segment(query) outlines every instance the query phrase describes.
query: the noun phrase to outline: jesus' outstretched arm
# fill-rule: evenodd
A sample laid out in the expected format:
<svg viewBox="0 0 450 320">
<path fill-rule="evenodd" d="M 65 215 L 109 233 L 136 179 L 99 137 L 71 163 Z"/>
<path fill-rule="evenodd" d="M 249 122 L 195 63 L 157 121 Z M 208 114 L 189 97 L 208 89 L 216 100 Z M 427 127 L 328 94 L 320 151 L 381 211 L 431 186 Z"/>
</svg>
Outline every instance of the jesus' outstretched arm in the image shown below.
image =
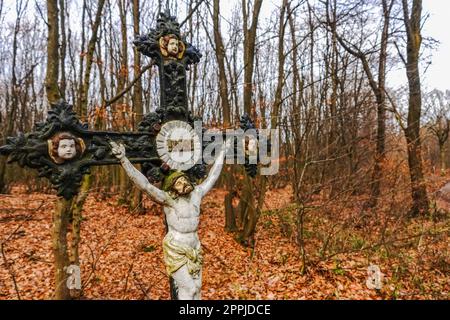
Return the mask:
<svg viewBox="0 0 450 320">
<path fill-rule="evenodd" d="M 222 148 L 217 157 L 210 171 L 209 172 L 208 176 L 203 183 L 200 184 L 197 188 L 199 191 L 202 197 L 211 190 L 218 178 L 219 178 L 223 165 L 226 151 L 229 149 L 232 144 L 233 139 L 229 139 L 225 144 L 223 144 Z"/>
<path fill-rule="evenodd" d="M 134 183 L 137 186 L 142 190 L 151 196 L 152 199 L 156 202 L 163 205 L 167 205 L 169 200 L 169 196 L 163 191 L 152 185 L 144 175 L 138 170 L 134 167 L 125 155 L 125 148 L 123 144 L 118 144 L 113 141 L 110 142 L 112 152 L 120 161 L 122 166 L 130 178 Z"/>
</svg>

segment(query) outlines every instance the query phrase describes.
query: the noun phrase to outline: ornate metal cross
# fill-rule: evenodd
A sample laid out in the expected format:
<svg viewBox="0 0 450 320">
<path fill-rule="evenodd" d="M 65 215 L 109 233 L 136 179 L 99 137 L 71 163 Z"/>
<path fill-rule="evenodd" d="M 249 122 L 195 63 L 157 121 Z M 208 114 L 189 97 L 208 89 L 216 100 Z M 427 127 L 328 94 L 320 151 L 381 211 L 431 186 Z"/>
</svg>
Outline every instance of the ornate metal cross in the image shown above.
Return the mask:
<svg viewBox="0 0 450 320">
<path fill-rule="evenodd" d="M 202 120 L 193 116 L 189 110 L 186 89 L 186 72 L 190 65 L 198 63 L 201 57 L 201 53 L 181 36 L 179 25 L 174 17 L 168 14 L 160 13 L 156 29 L 152 29 L 149 34 L 137 37 L 134 43 L 141 53 L 153 59 L 159 68 L 160 82 L 160 106 L 153 112 L 146 114 L 138 126 L 138 132 L 93 131 L 88 129 L 88 124 L 82 123 L 70 105 L 63 101 L 52 105 L 45 122 L 35 124 L 34 131 L 7 138 L 7 144 L 0 147 L 0 154 L 8 156 L 8 163 L 17 162 L 22 168 L 26 166 L 38 170 L 39 176 L 48 178 L 57 191 L 57 195 L 69 199 L 78 193 L 83 175 L 89 173 L 90 166 L 119 164 L 118 160 L 110 153 L 109 141 L 119 141 L 125 144 L 127 156 L 132 163 L 141 163 L 143 172 L 151 182 L 161 181 L 171 168 L 158 156 L 155 139 L 164 124 L 173 120 L 183 121 L 192 126 L 195 120 Z M 202 178 L 206 175 L 206 164 L 202 162 L 185 171 L 192 180 Z M 242 116 L 241 121 L 241 129 L 255 128 L 249 116 Z M 256 165 L 245 164 L 249 173 L 256 174 Z M 64 148 L 72 149 L 72 152 L 64 152 Z"/>
<path fill-rule="evenodd" d="M 137 179 L 143 184 L 175 181 L 172 164 L 159 153 L 159 143 L 168 126 L 191 127 L 201 118 L 194 118 L 189 110 L 186 89 L 186 72 L 190 65 L 198 63 L 201 57 L 201 53 L 180 34 L 180 27 L 173 16 L 161 13 L 156 28 L 151 30 L 149 34 L 137 37 L 133 43 L 141 53 L 151 58 L 159 68 L 160 88 L 160 106 L 153 112 L 146 114 L 138 126 L 138 132 L 90 131 L 88 125 L 82 123 L 70 105 L 63 101 L 52 105 L 45 122 L 35 124 L 34 131 L 7 138 L 7 144 L 0 147 L 0 154 L 8 156 L 8 162 L 16 162 L 23 167 L 28 167 L 38 170 L 39 176 L 48 178 L 59 195 L 69 201 L 78 193 L 83 175 L 88 174 L 91 166 L 122 164 L 130 177 L 142 176 L 130 163 L 142 163 L 142 172 L 147 179 Z M 213 168 L 214 173 L 200 185 L 191 188 L 193 195 L 189 201 L 173 198 L 167 207 L 166 218 L 177 214 L 181 211 L 190 213 L 194 226 L 198 226 L 198 214 L 190 211 L 199 211 L 201 199 L 212 186 L 220 173 L 221 168 L 215 164 Z M 187 235 L 177 231 L 168 224 L 168 231 L 164 243 L 164 250 L 172 250 L 169 256 L 185 246 L 182 239 L 193 236 L 199 244 L 196 227 Z M 195 164 L 185 169 L 179 169 L 174 173 L 184 175 L 186 179 L 195 182 L 206 176 L 206 163 L 202 156 Z M 191 148 L 193 137 L 178 136 L 176 140 L 166 141 L 163 147 L 171 150 L 180 146 Z M 185 280 L 177 270 L 171 277 L 172 298 L 178 298 L 177 286 L 174 281 L 177 276 L 181 282 Z M 246 115 L 241 118 L 240 128 L 244 130 L 255 128 L 252 122 Z M 246 156 L 244 165 L 251 176 L 256 174 L 256 164 L 251 164 Z M 149 184 L 154 195 L 161 195 L 160 200 L 164 205 L 167 194 Z M 190 252 L 194 250 L 201 270 L 201 253 L 191 248 L 186 250 Z M 167 266 L 174 267 L 174 257 L 165 259 Z M 209 145 L 200 137 L 198 142 L 202 143 L 203 150 Z M 202 137 L 206 130 L 201 124 L 199 133 Z M 234 140 L 235 156 L 237 156 L 238 142 Z M 194 297 L 199 297 L 199 287 Z M 128 160 L 124 161 L 125 153 Z M 126 148 L 121 150 L 121 144 Z M 117 149 L 111 150 L 111 145 Z"/>
</svg>

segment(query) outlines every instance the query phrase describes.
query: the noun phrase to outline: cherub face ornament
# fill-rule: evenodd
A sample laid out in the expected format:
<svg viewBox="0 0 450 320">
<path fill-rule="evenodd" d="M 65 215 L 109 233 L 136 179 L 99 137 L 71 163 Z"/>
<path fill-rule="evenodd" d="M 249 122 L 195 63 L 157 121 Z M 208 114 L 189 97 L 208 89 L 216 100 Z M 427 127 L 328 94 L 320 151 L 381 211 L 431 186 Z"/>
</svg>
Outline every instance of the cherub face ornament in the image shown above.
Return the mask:
<svg viewBox="0 0 450 320">
<path fill-rule="evenodd" d="M 75 137 L 75 136 L 68 132 L 56 133 L 52 138 L 47 141 L 48 147 L 48 153 L 50 157 L 55 163 L 60 164 L 74 159 L 82 155 L 85 149 L 84 141 L 80 138 Z"/>
<path fill-rule="evenodd" d="M 162 36 L 159 41 L 161 54 L 166 58 L 171 59 L 181 59 L 183 56 L 185 49 L 185 45 L 183 41 L 179 40 L 177 36 L 176 36 L 172 34 L 170 35 Z"/>
</svg>

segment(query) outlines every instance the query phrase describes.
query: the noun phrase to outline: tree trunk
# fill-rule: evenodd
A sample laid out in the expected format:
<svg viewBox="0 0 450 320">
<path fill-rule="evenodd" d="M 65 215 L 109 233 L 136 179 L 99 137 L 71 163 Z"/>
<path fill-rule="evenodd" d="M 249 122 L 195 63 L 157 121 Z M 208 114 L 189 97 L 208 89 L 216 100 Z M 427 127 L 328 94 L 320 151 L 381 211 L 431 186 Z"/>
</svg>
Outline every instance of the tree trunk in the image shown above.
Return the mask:
<svg viewBox="0 0 450 320">
<path fill-rule="evenodd" d="M 439 143 L 439 148 L 440 162 L 440 166 L 441 174 L 444 175 L 445 175 L 446 168 L 446 164 L 445 160 L 446 152 L 445 143 Z"/>
<path fill-rule="evenodd" d="M 422 0 L 413 0 L 411 15 L 409 15 L 409 6 L 407 0 L 402 0 L 405 26 L 407 37 L 407 47 L 406 72 L 408 80 L 409 92 L 409 103 L 407 123 L 407 127 L 405 133 L 407 144 L 409 171 L 410 169 L 411 191 L 413 203 L 410 212 L 411 217 L 427 213 L 429 208 L 429 201 L 425 184 L 422 166 L 421 143 L 420 137 L 421 99 L 421 90 L 419 66 L 419 57 L 422 38 L 421 35 L 421 24 Z"/>
<path fill-rule="evenodd" d="M 242 0 L 243 19 L 244 39 L 244 88 L 243 92 L 244 106 L 244 112 L 248 114 L 248 115 L 252 115 L 251 105 L 252 107 L 253 76 L 255 52 L 257 29 L 259 15 L 262 3 L 262 0 L 255 0 L 253 7 L 252 20 L 250 28 L 248 28 L 248 22 L 249 16 L 247 10 L 247 0 Z"/>
<path fill-rule="evenodd" d="M 92 174 L 88 174 L 83 176 L 83 178 L 79 193 L 75 200 L 73 202 L 71 208 L 70 215 L 72 227 L 72 234 L 70 246 L 70 264 L 80 266 L 79 251 L 79 245 L 81 238 L 81 232 L 82 212 L 84 204 L 89 193 L 90 188 L 92 183 Z M 79 298 L 82 294 L 82 290 L 72 289 L 70 292 L 70 296 L 73 298 Z"/>
<path fill-rule="evenodd" d="M 218 66 L 219 88 L 220 98 L 223 116 L 223 128 L 229 128 L 231 123 L 231 113 L 230 104 L 228 98 L 228 82 L 225 67 L 225 51 L 222 37 L 219 17 L 220 15 L 220 9 L 219 0 L 214 0 L 213 7 L 213 24 L 215 48 L 215 54 Z M 225 185 L 228 192 L 225 197 L 224 201 L 225 213 L 225 230 L 229 232 L 233 232 L 237 230 L 236 224 L 235 209 L 233 208 L 232 201 L 234 197 L 234 191 L 235 187 L 232 175 L 233 174 L 231 170 L 227 170 L 227 166 L 225 166 L 224 175 Z"/>
<path fill-rule="evenodd" d="M 97 6 L 97 10 L 93 26 L 92 27 L 92 34 L 90 39 L 88 45 L 85 58 L 86 62 L 86 69 L 83 77 L 83 81 L 80 87 L 80 94 L 79 108 L 78 113 L 80 117 L 87 117 L 88 111 L 88 94 L 90 85 L 90 76 L 92 67 L 95 48 L 98 38 L 98 31 L 100 24 L 102 14 L 102 10 L 105 2 L 105 0 L 99 0 Z"/>
<path fill-rule="evenodd" d="M 142 81 L 140 77 L 139 80 L 135 83 L 133 93 L 132 99 L 133 103 L 133 109 L 135 114 L 134 121 L 134 129 L 136 130 L 137 126 L 142 119 L 144 111 L 143 110 L 142 87 Z M 142 203 L 143 195 L 142 191 L 140 189 L 133 185 L 133 190 L 131 202 L 131 210 L 140 214 L 144 213 L 144 208 Z M 133 16 L 133 31 L 135 36 L 140 35 L 140 27 L 139 23 L 140 19 L 140 5 L 139 0 L 133 0 L 132 6 Z M 133 66 L 134 78 L 141 72 L 141 65 L 140 54 L 135 46 L 133 51 L 134 57 L 133 55 L 134 62 Z"/>
<path fill-rule="evenodd" d="M 120 20 L 121 38 L 120 63 L 120 69 L 118 73 L 118 81 L 117 92 L 121 92 L 127 85 L 128 79 L 128 65 L 127 60 L 128 48 L 127 44 L 128 40 L 127 38 L 126 17 L 126 4 L 124 0 L 118 0 Z M 121 167 L 119 177 L 119 196 L 118 203 L 123 204 L 130 205 L 130 182 L 128 177 L 124 170 Z M 123 123 L 120 129 L 122 130 L 126 130 L 125 116 L 128 104 L 127 103 L 126 95 L 120 98 L 117 102 L 116 108 L 118 107 L 120 110 L 121 119 Z"/>
<path fill-rule="evenodd" d="M 262 4 L 262 0 L 255 0 L 252 12 L 252 19 L 250 29 L 248 26 L 249 15 L 246 0 L 242 0 L 243 25 L 244 35 L 244 86 L 243 90 L 244 112 L 250 116 L 255 115 L 255 111 L 252 107 L 253 81 L 253 76 L 255 53 L 257 29 L 260 10 Z M 244 170 L 244 177 L 242 189 L 243 190 L 238 207 L 238 216 L 243 225 L 243 229 L 240 233 L 237 238 L 240 243 L 246 246 L 254 246 L 254 241 L 253 237 L 257 219 L 256 214 L 254 190 L 253 182 Z"/>
<path fill-rule="evenodd" d="M 373 90 L 376 96 L 377 108 L 377 134 L 376 149 L 375 162 L 372 175 L 371 184 L 371 197 L 368 203 L 369 207 L 376 207 L 380 193 L 380 187 L 382 176 L 382 169 L 385 158 L 385 146 L 386 116 L 385 76 L 386 72 L 387 49 L 389 33 L 390 13 L 394 0 L 388 5 L 385 0 L 384 0 L 382 1 L 383 9 L 384 21 L 381 40 L 381 46 L 379 59 L 378 76 L 378 86 L 374 83 L 373 78 L 371 81 Z M 366 70 L 370 70 L 367 66 Z"/>
<path fill-rule="evenodd" d="M 244 171 L 243 192 L 238 208 L 239 209 L 238 216 L 242 225 L 242 229 L 238 237 L 238 241 L 243 245 L 253 247 L 255 243 L 254 238 L 257 223 L 261 212 L 267 184 L 267 178 L 263 176 L 258 177 L 254 182 Z M 253 8 L 251 28 L 247 29 L 247 20 L 248 16 L 246 6 L 246 1 L 243 1 L 244 41 L 244 112 L 252 116 L 256 116 L 256 108 L 252 108 L 253 68 L 255 53 L 255 45 L 258 19 L 262 1 L 255 1 Z M 284 37 L 286 24 L 285 19 L 285 13 L 287 4 L 287 0 L 284 0 L 280 10 L 280 17 L 278 34 L 279 38 L 278 47 L 278 80 L 271 120 L 271 127 L 276 128 L 278 121 L 278 116 L 282 100 L 281 98 L 284 81 L 284 63 L 285 57 L 284 50 Z"/>
<path fill-rule="evenodd" d="M 47 0 L 48 28 L 47 55 L 47 65 L 45 83 L 47 98 L 50 103 L 56 103 L 60 98 L 60 91 L 58 86 L 59 72 L 59 54 L 58 37 L 59 33 L 58 24 L 58 7 L 57 0 Z"/>
<path fill-rule="evenodd" d="M 225 230 L 229 232 L 233 232 L 237 231 L 236 220 L 236 209 L 233 207 L 233 203 L 234 193 L 229 191 L 226 195 L 224 200 L 225 212 Z M 232 180 L 232 174 L 228 173 L 226 177 L 228 181 L 226 181 L 227 185 L 227 191 L 229 187 L 233 185 L 232 183 L 228 182 L 229 180 Z"/>
<path fill-rule="evenodd" d="M 249 247 L 253 247 L 255 243 L 254 240 L 254 233 L 256 226 L 257 219 L 257 215 L 255 207 L 255 198 L 253 184 L 249 176 L 244 172 L 244 177 L 243 188 L 240 201 L 238 207 L 238 219 L 242 228 L 240 232 L 237 236 L 237 241 L 244 246 Z"/>
<path fill-rule="evenodd" d="M 72 199 L 67 200 L 59 196 L 53 216 L 53 225 L 52 238 L 55 272 L 55 294 L 54 298 L 57 300 L 65 300 L 70 299 L 70 293 L 66 283 L 67 279 L 66 267 L 69 265 L 67 237 L 67 229 L 71 212 L 71 207 Z M 58 7 L 57 0 L 47 0 L 48 24 L 47 61 L 47 68 L 45 84 L 48 101 L 55 104 L 60 98 L 60 91 L 58 85 L 58 75 L 59 60 L 58 35 L 59 31 L 58 26 Z"/>
<path fill-rule="evenodd" d="M 5 181 L 5 177 L 7 161 L 6 157 L 1 157 L 0 160 L 0 194 L 2 193 L 6 193 L 7 189 L 6 183 Z M 6 141 L 3 141 L 3 145 L 5 142 Z"/>
<path fill-rule="evenodd" d="M 63 0 L 59 0 L 60 10 L 61 39 L 60 54 L 60 60 L 61 78 L 60 93 L 62 98 L 65 99 L 66 83 L 66 78 L 65 65 L 67 46 L 66 32 L 65 13 L 65 1 Z"/>
<path fill-rule="evenodd" d="M 6 144 L 6 137 L 11 136 L 14 130 L 14 124 L 16 117 L 18 106 L 18 102 L 17 91 L 13 89 L 11 92 L 11 98 L 10 107 L 7 113 L 6 118 L 6 128 L 2 133 L 3 135 L 2 144 Z M 20 27 L 20 16 L 16 20 L 13 39 L 12 62 L 12 67 L 11 65 L 12 72 L 11 87 L 16 89 L 17 85 L 16 68 L 18 42 L 17 38 Z M 0 157 L 0 193 L 6 192 L 5 173 L 6 173 L 7 157 Z M 5 104 L 8 105 L 8 103 Z"/>
</svg>

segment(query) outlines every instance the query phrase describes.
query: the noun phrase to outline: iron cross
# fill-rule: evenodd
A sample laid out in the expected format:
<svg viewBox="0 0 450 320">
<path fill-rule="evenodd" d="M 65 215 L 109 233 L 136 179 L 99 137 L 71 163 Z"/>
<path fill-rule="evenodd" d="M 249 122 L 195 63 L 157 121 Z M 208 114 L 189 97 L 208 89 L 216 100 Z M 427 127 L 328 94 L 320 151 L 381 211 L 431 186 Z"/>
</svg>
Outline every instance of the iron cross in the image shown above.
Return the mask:
<svg viewBox="0 0 450 320">
<path fill-rule="evenodd" d="M 87 123 L 82 123 L 70 104 L 62 101 L 52 105 L 44 122 L 36 123 L 33 131 L 25 134 L 20 133 L 15 137 L 8 137 L 5 145 L 0 147 L 0 154 L 8 157 L 8 163 L 16 162 L 21 166 L 36 169 L 41 177 L 48 178 L 59 195 L 68 200 L 78 193 L 83 175 L 88 174 L 91 166 L 119 164 L 119 162 L 111 153 L 109 141 L 118 141 L 126 146 L 126 153 L 132 163 L 141 163 L 143 172 L 151 182 L 162 181 L 171 168 L 160 158 L 156 149 L 156 137 L 165 123 L 175 120 L 184 122 L 192 126 L 196 120 L 202 120 L 193 116 L 189 110 L 186 89 L 186 72 L 190 65 L 198 63 L 202 56 L 197 48 L 187 42 L 180 32 L 180 27 L 175 17 L 167 13 L 160 13 L 156 28 L 151 30 L 148 34 L 136 37 L 134 44 L 141 53 L 151 58 L 159 68 L 160 82 L 160 106 L 153 112 L 147 113 L 139 124 L 137 132 L 96 131 L 89 129 Z M 203 178 L 206 174 L 206 165 L 202 160 L 185 172 L 193 180 Z M 244 115 L 241 119 L 240 127 L 244 130 L 254 128 L 254 124 L 248 116 Z M 245 166 L 248 173 L 253 176 L 256 174 L 256 165 L 245 162 Z M 202 148 L 206 147 L 208 143 L 203 143 Z"/>
</svg>

